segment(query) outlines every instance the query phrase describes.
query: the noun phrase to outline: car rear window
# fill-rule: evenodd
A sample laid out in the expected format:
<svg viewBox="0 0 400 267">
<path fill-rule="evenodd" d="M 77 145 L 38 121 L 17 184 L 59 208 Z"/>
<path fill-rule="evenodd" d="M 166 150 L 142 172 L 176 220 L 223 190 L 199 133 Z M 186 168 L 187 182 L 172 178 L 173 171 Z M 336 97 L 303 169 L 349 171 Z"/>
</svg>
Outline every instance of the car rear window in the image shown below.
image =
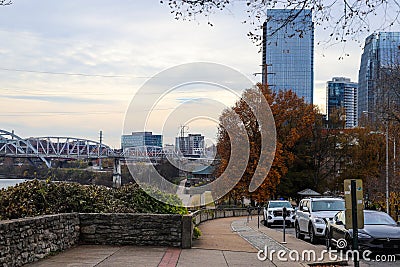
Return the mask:
<svg viewBox="0 0 400 267">
<path fill-rule="evenodd" d="M 392 225 L 397 223 L 390 217 L 390 216 L 385 213 L 374 212 L 368 213 L 370 212 L 365 212 L 364 215 L 364 224 L 369 225 Z"/>
<path fill-rule="evenodd" d="M 316 212 L 321 211 L 341 211 L 345 209 L 345 204 L 343 200 L 315 200 L 317 201 L 312 201 L 312 211 Z"/>
</svg>

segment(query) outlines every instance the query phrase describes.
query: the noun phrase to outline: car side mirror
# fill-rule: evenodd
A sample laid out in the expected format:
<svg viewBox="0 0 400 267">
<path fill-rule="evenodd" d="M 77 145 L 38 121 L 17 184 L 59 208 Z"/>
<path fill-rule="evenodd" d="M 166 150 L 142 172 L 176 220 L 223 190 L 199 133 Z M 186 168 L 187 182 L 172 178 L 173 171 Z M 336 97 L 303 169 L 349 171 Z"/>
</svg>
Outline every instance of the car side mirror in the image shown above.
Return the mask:
<svg viewBox="0 0 400 267">
<path fill-rule="evenodd" d="M 309 212 L 309 211 L 308 207 L 303 207 L 303 211 L 305 212 Z"/>
</svg>

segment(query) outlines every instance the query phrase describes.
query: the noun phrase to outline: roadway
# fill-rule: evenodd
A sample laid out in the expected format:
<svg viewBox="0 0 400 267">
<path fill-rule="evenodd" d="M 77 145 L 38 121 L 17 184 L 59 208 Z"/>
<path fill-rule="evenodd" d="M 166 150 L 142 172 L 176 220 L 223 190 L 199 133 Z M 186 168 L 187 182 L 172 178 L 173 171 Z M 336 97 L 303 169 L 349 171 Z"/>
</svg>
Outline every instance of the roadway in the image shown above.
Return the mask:
<svg viewBox="0 0 400 267">
<path fill-rule="evenodd" d="M 294 248 L 290 244 L 294 240 L 298 240 L 295 243 L 300 245 L 301 249 L 306 247 L 311 249 L 313 246 L 316 251 L 321 251 L 326 249 L 325 243 L 324 239 L 319 240 L 318 244 L 311 244 L 309 241 L 309 237 L 306 236 L 304 240 L 300 240 L 295 237 L 295 229 L 292 227 L 285 229 L 286 235 L 287 244 L 286 246 L 292 249 Z M 360 266 L 377 267 L 390 266 L 388 267 L 400 266 L 400 251 L 396 256 L 396 262 L 382 262 L 370 261 L 360 260 Z M 274 236 L 276 240 L 283 241 L 283 226 L 274 226 L 274 225 L 269 228 L 261 224 L 260 225 L 261 231 L 268 234 L 270 236 Z M 374 258 L 377 256 L 378 258 L 384 256 L 381 254 L 372 254 L 370 258 Z M 334 255 L 340 256 L 340 253 L 334 253 Z M 350 260 L 349 263 L 351 265 L 354 263 Z"/>
<path fill-rule="evenodd" d="M 183 206 L 187 207 L 190 206 L 190 202 L 191 198 L 190 194 L 186 194 L 185 191 L 185 185 L 186 179 L 185 179 L 181 181 L 177 189 L 177 193 L 176 191 L 177 196 L 181 199 Z"/>
</svg>

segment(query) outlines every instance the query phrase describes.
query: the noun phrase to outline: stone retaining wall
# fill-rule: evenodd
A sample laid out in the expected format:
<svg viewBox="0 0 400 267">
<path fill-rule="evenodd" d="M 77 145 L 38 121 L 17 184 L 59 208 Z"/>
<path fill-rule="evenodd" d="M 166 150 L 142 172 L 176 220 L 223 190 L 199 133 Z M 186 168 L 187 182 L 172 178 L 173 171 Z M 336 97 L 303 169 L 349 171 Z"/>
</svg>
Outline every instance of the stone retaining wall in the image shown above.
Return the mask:
<svg viewBox="0 0 400 267">
<path fill-rule="evenodd" d="M 182 215 L 151 214 L 80 214 L 80 242 L 87 244 L 127 245 L 144 245 L 180 247 L 182 243 Z"/>
<path fill-rule="evenodd" d="M 69 214 L 60 214 L 4 221 L 0 221 L 0 266 L 20 266 L 24 264 L 38 260 L 48 255 L 52 252 L 61 251 L 69 248 L 77 243 L 79 239 L 79 215 L 75 213 Z"/>
<path fill-rule="evenodd" d="M 19 219 L 14 220 L 0 221 L 0 267 L 18 266 L 41 259 L 50 254 L 67 249 L 78 243 L 91 244 L 120 245 L 138 245 L 169 246 L 187 248 L 191 248 L 192 228 L 192 215 L 142 214 L 84 214 L 72 213 L 70 214 L 61 214 Z"/>
<path fill-rule="evenodd" d="M 248 216 L 249 214 L 247 209 L 243 208 L 232 208 L 228 209 L 209 209 L 199 210 L 193 213 L 192 212 L 193 221 L 196 226 L 205 221 L 221 218 L 233 217 Z M 251 210 L 251 211 L 254 216 L 255 212 L 255 211 Z"/>
<path fill-rule="evenodd" d="M 78 243 L 91 244 L 120 245 L 138 245 L 169 246 L 187 248 L 191 248 L 192 242 L 193 227 L 204 221 L 212 219 L 236 216 L 243 216 L 247 214 L 246 209 L 231 209 L 227 210 L 201 210 L 189 215 L 151 214 L 107 214 L 87 213 L 81 214 L 75 213 L 50 215 L 12 220 L 0 221 L 0 267 L 18 266 L 38 260 L 52 253 L 67 249 Z"/>
</svg>

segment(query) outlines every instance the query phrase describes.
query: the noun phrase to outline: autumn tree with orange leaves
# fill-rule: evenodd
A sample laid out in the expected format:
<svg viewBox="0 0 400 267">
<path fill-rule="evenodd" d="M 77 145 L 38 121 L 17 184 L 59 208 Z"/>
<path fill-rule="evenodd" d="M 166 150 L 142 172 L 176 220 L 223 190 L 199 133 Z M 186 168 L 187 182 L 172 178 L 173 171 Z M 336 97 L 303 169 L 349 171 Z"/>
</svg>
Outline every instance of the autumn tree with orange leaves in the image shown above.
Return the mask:
<svg viewBox="0 0 400 267">
<path fill-rule="evenodd" d="M 264 202 L 274 196 L 278 185 L 282 177 L 286 175 L 290 166 L 296 158 L 294 151 L 299 142 L 306 137 L 313 135 L 313 127 L 318 116 L 318 112 L 314 105 L 308 104 L 291 91 L 283 91 L 276 93 L 259 84 L 257 89 L 249 89 L 244 92 L 241 99 L 230 110 L 226 110 L 220 117 L 220 122 L 224 121 L 225 128 L 221 122 L 219 128 L 217 149 L 220 163 L 217 169 L 217 176 L 226 170 L 230 158 L 231 148 L 230 139 L 225 127 L 229 127 L 226 123 L 226 117 L 230 112 L 234 111 L 245 125 L 249 142 L 249 147 L 250 151 L 247 166 L 239 181 L 233 189 L 229 192 L 228 196 L 235 200 L 240 200 L 243 196 L 259 203 Z M 243 99 L 248 98 L 248 95 L 252 93 L 252 90 L 261 90 L 271 109 L 275 122 L 277 140 L 275 154 L 272 165 L 269 171 L 265 168 L 265 178 L 262 184 L 253 192 L 249 192 L 249 185 L 259 160 L 261 151 L 261 141 L 259 127 L 257 120 L 249 107 Z M 233 120 L 232 123 L 239 123 Z"/>
</svg>

